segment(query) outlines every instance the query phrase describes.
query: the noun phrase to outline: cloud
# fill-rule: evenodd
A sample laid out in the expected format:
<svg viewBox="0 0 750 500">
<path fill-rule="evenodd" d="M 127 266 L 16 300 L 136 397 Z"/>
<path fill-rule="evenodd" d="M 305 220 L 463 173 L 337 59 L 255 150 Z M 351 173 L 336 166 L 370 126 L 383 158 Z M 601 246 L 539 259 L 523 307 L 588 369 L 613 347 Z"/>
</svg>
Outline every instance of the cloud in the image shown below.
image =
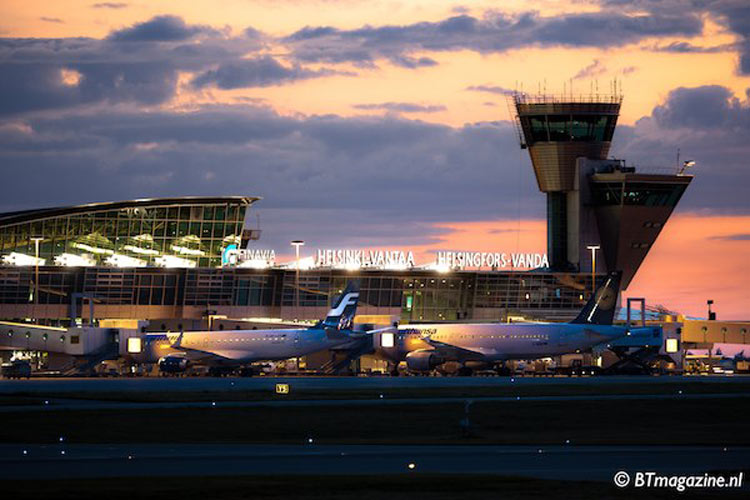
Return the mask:
<svg viewBox="0 0 750 500">
<path fill-rule="evenodd" d="M 618 158 L 625 158 L 634 165 L 659 172 L 677 172 L 676 153 L 680 150 L 682 160 L 695 160 L 696 166 L 689 172 L 695 175 L 677 210 L 689 210 L 697 212 L 744 214 L 750 213 L 750 198 L 745 195 L 745 186 L 750 185 L 750 174 L 746 160 L 750 155 L 750 102 L 736 98 L 728 88 L 713 85 L 691 88 L 678 88 L 669 93 L 664 103 L 654 108 L 651 115 L 638 120 L 634 126 L 618 126 L 614 139 L 611 155 Z"/>
<path fill-rule="evenodd" d="M 502 95 L 513 95 L 514 91 L 513 90 L 498 86 L 486 85 L 473 85 L 465 88 L 465 90 L 470 91 L 484 92 Z"/>
<path fill-rule="evenodd" d="M 59 18 L 47 17 L 43 16 L 38 18 L 40 19 L 40 20 L 45 22 L 61 24 L 65 22 L 61 19 Z"/>
<path fill-rule="evenodd" d="M 296 60 L 311 62 L 371 64 L 378 59 L 398 60 L 415 52 L 470 50 L 482 53 L 501 52 L 516 48 L 533 46 L 604 47 L 620 46 L 650 37 L 683 35 L 692 36 L 701 33 L 702 21 L 698 15 L 690 13 L 675 14 L 661 13 L 649 15 L 627 15 L 613 10 L 592 13 L 580 13 L 543 17 L 535 12 L 526 12 L 513 16 L 491 11 L 481 19 L 464 14 L 455 16 L 436 22 L 421 22 L 405 25 L 367 26 L 350 30 L 343 30 L 328 26 L 308 26 L 280 40 L 290 47 Z"/>
<path fill-rule="evenodd" d="M 404 55 L 398 55 L 390 58 L 391 63 L 398 66 L 410 69 L 415 69 L 421 67 L 430 67 L 438 65 L 437 61 L 431 58 L 427 57 L 421 57 L 417 58 L 411 57 Z"/>
<path fill-rule="evenodd" d="M 682 53 L 715 53 L 733 51 L 738 49 L 737 44 L 725 44 L 707 47 L 697 46 L 685 41 L 678 42 L 673 42 L 667 45 L 655 46 L 650 49 L 659 52 Z"/>
<path fill-rule="evenodd" d="M 716 240 L 729 241 L 750 241 L 750 233 L 740 233 L 736 234 L 724 235 L 710 237 L 710 239 Z"/>
<path fill-rule="evenodd" d="M 665 104 L 655 107 L 652 115 L 659 125 L 663 127 L 668 127 L 702 129 L 714 129 L 718 127 L 724 127 L 722 131 L 727 132 L 727 127 L 733 127 L 738 124 L 747 126 L 750 122 L 750 109 L 739 102 L 726 87 L 716 85 L 693 88 L 686 88 L 682 87 L 671 91 Z"/>
<path fill-rule="evenodd" d="M 378 241 L 424 243 L 437 237 L 429 228 L 437 222 L 543 218 L 545 210 L 544 196 L 538 192 L 527 154 L 518 149 L 514 128 L 510 122 L 482 123 L 453 127 L 407 119 L 391 112 L 381 116 L 283 116 L 263 106 L 237 104 L 205 107 L 183 112 L 125 110 L 119 107 L 16 117 L 0 129 L 0 165 L 19 174 L 7 177 L 0 211 L 35 207 L 41 199 L 55 205 L 152 196 L 208 195 L 233 193 L 264 196 L 258 207 L 270 232 L 264 232 L 264 241 L 276 246 L 288 244 L 289 233 L 304 239 L 317 238 L 329 244 L 363 244 L 368 235 L 378 234 Z M 696 160 L 695 178 L 678 207 L 677 212 L 750 213 L 750 199 L 745 193 L 750 177 L 745 158 L 750 157 L 750 130 L 747 101 L 738 101 L 723 87 L 702 87 L 674 90 L 660 106 L 633 126 L 618 126 L 612 154 L 642 168 L 655 166 L 674 171 L 677 147 L 682 149 L 682 158 Z M 706 115 L 711 108 L 720 110 L 716 117 Z"/>
<path fill-rule="evenodd" d="M 207 26 L 187 25 L 180 17 L 169 15 L 157 16 L 148 21 L 136 24 L 128 28 L 124 28 L 113 32 L 108 36 L 108 39 L 120 42 L 164 42 L 184 41 L 200 34 L 216 34 L 217 31 Z"/>
<path fill-rule="evenodd" d="M 368 104 L 357 104 L 353 105 L 354 108 L 364 110 L 382 110 L 394 112 L 403 112 L 408 113 L 412 112 L 429 113 L 439 112 L 446 110 L 446 107 L 442 105 L 425 105 L 412 103 L 398 102 L 384 102 L 386 103 Z"/>
<path fill-rule="evenodd" d="M 129 5 L 127 3 L 119 2 L 102 2 L 96 3 L 91 5 L 92 8 L 99 9 L 120 9 L 125 8 Z"/>
<path fill-rule="evenodd" d="M 417 230 L 436 222 L 516 218 L 521 205 L 523 217 L 543 217 L 545 200 L 537 192 L 528 160 L 504 162 L 497 158 L 518 158 L 518 147 L 511 123 L 480 123 L 457 128 L 401 118 L 391 114 L 381 117 L 283 116 L 265 108 L 242 105 L 208 107 L 188 112 L 127 112 L 115 109 L 93 113 L 67 112 L 53 116 L 26 117 L 12 128 L 0 129 L 0 162 L 11 171 L 24 173 L 7 178 L 0 211 L 36 207 L 41 199 L 53 204 L 70 204 L 140 197 L 238 193 L 265 197 L 259 208 L 308 222 L 279 235 L 281 244 L 288 244 L 288 235 L 324 231 L 326 240 L 365 238 L 373 226 L 385 237 L 427 241 L 433 233 Z"/>
<path fill-rule="evenodd" d="M 237 63 L 241 65 L 246 54 L 259 51 L 266 43 L 263 34 L 250 28 L 237 37 L 229 37 L 218 31 L 202 26 L 187 25 L 182 20 L 168 16 L 160 16 L 126 29 L 112 32 L 106 39 L 83 38 L 35 39 L 0 38 L 0 90 L 7 96 L 14 96 L 0 100 L 0 116 L 35 111 L 67 109 L 90 105 L 127 103 L 150 106 L 166 102 L 175 96 L 179 72 L 201 74 Z M 75 79 L 66 78 L 71 74 L 78 75 Z M 305 72 L 297 67 L 298 74 Z M 217 71 L 217 78 L 223 74 Z"/>
<path fill-rule="evenodd" d="M 685 41 L 674 42 L 664 47 L 657 46 L 653 49 L 670 52 L 723 52 L 727 50 L 735 50 L 739 53 L 738 68 L 739 74 L 750 74 L 750 6 L 746 0 L 705 0 L 685 2 L 684 0 L 603 0 L 603 8 L 608 9 L 618 9 L 625 13 L 638 14 L 648 13 L 653 16 L 670 15 L 676 12 L 682 12 L 686 15 L 698 15 L 710 18 L 724 27 L 739 38 L 739 42 L 735 44 L 729 44 L 712 47 L 699 47 Z M 683 33 L 679 36 L 689 36 Z"/>
<path fill-rule="evenodd" d="M 607 68 L 603 65 L 599 59 L 595 59 L 592 63 L 578 71 L 573 78 L 576 79 L 593 78 L 599 76 L 607 72 Z"/>
<path fill-rule="evenodd" d="M 223 64 L 216 69 L 206 71 L 194 78 L 192 84 L 197 88 L 213 85 L 223 89 L 229 89 L 255 87 L 264 87 L 283 84 L 295 81 L 332 75 L 341 73 L 327 69 L 319 70 L 313 70 L 305 69 L 297 65 L 290 67 L 284 66 L 270 56 L 262 56 L 257 58 L 234 61 Z"/>
</svg>

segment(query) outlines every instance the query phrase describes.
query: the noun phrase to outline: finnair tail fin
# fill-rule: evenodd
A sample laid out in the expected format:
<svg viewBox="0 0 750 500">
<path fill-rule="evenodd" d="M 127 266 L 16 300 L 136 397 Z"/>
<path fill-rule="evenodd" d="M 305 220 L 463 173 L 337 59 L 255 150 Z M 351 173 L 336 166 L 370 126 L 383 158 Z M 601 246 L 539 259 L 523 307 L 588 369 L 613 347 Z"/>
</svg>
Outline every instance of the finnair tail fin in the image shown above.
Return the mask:
<svg viewBox="0 0 750 500">
<path fill-rule="evenodd" d="M 338 330 L 348 330 L 352 328 L 359 297 L 359 285 L 354 281 L 350 281 L 344 291 L 337 299 L 322 324 L 323 328 L 334 328 Z"/>
<path fill-rule="evenodd" d="M 579 314 L 571 323 L 578 324 L 586 324 L 611 325 L 614 318 L 617 300 L 620 291 L 621 271 L 616 271 L 610 273 L 599 286 Z"/>
</svg>

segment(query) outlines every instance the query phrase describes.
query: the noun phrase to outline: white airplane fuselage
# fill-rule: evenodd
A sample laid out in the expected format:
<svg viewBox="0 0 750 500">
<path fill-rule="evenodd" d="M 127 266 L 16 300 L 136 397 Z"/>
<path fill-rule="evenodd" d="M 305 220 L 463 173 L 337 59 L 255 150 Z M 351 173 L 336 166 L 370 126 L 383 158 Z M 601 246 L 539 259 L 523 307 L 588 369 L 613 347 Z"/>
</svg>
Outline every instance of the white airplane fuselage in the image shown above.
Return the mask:
<svg viewBox="0 0 750 500">
<path fill-rule="evenodd" d="M 151 336 L 150 343 L 155 344 L 150 351 L 156 354 L 183 354 L 192 361 L 218 361 L 223 360 L 240 364 L 264 360 L 280 360 L 303 356 L 326 349 L 338 346 L 351 341 L 350 337 L 343 335 L 329 335 L 322 329 L 277 329 L 273 330 L 235 330 L 213 331 L 192 331 L 180 333 L 157 334 Z M 159 353 L 157 344 L 163 345 L 163 351 Z M 172 346 L 179 339 L 179 346 Z"/>
<path fill-rule="evenodd" d="M 622 337 L 627 333 L 626 328 L 621 326 L 577 324 L 544 324 L 540 323 L 508 324 L 488 323 L 486 324 L 429 324 L 411 325 L 399 327 L 393 348 L 385 348 L 379 345 L 379 352 L 393 361 L 402 361 L 409 352 L 421 349 L 439 349 L 442 344 L 477 353 L 482 360 L 490 362 L 517 359 L 536 359 L 587 350 L 594 346 Z"/>
</svg>

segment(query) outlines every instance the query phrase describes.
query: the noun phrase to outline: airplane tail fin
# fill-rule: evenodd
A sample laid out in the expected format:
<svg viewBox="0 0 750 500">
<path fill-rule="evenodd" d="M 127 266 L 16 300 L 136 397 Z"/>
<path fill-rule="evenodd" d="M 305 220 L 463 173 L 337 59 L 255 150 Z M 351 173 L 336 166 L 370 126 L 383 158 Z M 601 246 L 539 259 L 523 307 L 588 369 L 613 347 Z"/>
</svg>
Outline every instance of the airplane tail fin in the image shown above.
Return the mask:
<svg viewBox="0 0 750 500">
<path fill-rule="evenodd" d="M 326 328 L 334 328 L 338 330 L 350 330 L 352 327 L 358 303 L 359 295 L 359 287 L 358 283 L 354 281 L 350 281 L 344 291 L 337 299 L 321 325 Z"/>
<path fill-rule="evenodd" d="M 610 272 L 599 286 L 579 314 L 571 323 L 576 324 L 586 324 L 611 325 L 614 318 L 617 300 L 620 291 L 621 271 Z"/>
</svg>

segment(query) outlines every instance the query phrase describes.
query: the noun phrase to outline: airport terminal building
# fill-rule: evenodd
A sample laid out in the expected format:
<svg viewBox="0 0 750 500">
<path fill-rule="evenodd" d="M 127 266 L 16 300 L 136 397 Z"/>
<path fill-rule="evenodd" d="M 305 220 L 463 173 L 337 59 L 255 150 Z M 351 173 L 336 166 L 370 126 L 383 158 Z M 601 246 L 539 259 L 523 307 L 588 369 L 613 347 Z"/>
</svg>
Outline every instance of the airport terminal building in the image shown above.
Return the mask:
<svg viewBox="0 0 750 500">
<path fill-rule="evenodd" d="M 669 175 L 638 172 L 623 161 L 607 158 L 620 107 L 620 97 L 578 99 L 517 95 L 515 102 L 521 147 L 529 151 L 540 191 L 547 195 L 548 245 L 546 254 L 513 255 L 473 252 L 439 252 L 432 263 L 415 262 L 411 252 L 302 248 L 306 255 L 290 262 L 276 262 L 274 250 L 260 249 L 260 230 L 244 227 L 256 196 L 186 197 L 98 203 L 70 207 L 46 208 L 0 214 L 0 319 L 20 321 L 31 317 L 54 325 L 115 318 L 149 320 L 158 328 L 162 322 L 195 321 L 218 315 L 233 318 L 318 319 L 350 278 L 361 280 L 360 314 L 386 315 L 403 322 L 438 321 L 495 321 L 517 316 L 531 319 L 561 321 L 573 318 L 592 292 L 592 280 L 610 270 L 623 270 L 623 288 L 631 281 L 692 178 L 679 171 Z"/>
</svg>

